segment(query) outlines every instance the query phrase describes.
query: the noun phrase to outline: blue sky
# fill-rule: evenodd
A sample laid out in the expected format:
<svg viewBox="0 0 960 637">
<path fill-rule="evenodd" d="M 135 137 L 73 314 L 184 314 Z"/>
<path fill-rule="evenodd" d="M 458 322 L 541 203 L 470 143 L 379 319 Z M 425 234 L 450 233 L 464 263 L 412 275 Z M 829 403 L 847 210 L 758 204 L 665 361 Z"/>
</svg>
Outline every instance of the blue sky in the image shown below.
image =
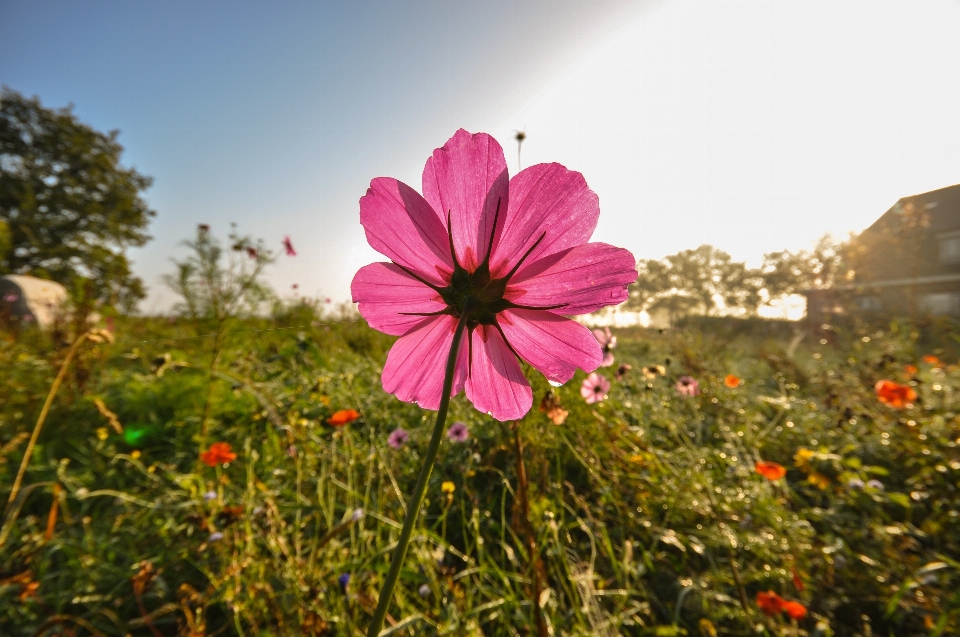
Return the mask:
<svg viewBox="0 0 960 637">
<path fill-rule="evenodd" d="M 512 172 L 517 168 L 513 130 L 526 129 L 523 164 L 555 160 L 582 172 L 601 198 L 601 223 L 594 238 L 627 247 L 639 257 L 658 257 L 708 242 L 755 264 L 768 251 L 806 247 L 821 233 L 861 230 L 902 196 L 960 182 L 960 17 L 959 2 L 748 2 L 472 1 L 306 2 L 65 2 L 0 0 L 0 82 L 57 108 L 72 102 L 80 119 L 101 130 L 120 129 L 125 163 L 156 179 L 146 197 L 158 214 L 150 228 L 155 240 L 131 256 L 152 293 L 143 310 L 161 310 L 171 301 L 158 280 L 198 222 L 225 236 L 231 222 L 276 246 L 289 233 L 300 256 L 282 259 L 269 275 L 277 290 L 345 299 L 355 269 L 380 257 L 364 243 L 357 202 L 373 176 L 395 176 L 419 189 L 423 161 L 459 127 L 492 133 L 503 143 Z"/>
</svg>

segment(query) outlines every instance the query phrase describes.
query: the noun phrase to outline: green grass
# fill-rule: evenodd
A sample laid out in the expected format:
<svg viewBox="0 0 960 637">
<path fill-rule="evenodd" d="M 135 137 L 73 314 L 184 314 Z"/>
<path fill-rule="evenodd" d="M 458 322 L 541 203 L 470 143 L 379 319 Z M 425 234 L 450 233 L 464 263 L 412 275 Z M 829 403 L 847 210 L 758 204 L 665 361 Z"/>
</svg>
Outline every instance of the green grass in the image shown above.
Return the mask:
<svg viewBox="0 0 960 637">
<path fill-rule="evenodd" d="M 616 366 L 599 370 L 614 382 L 608 400 L 587 406 L 578 393 L 583 374 L 555 391 L 570 416 L 556 426 L 537 407 L 550 386 L 533 369 L 534 409 L 518 424 L 499 423 L 473 410 L 462 395 L 452 401 L 449 422 L 462 421 L 471 429 L 467 443 L 444 442 L 387 627 L 396 635 L 766 635 L 947 635 L 960 633 L 960 418 L 955 410 L 960 379 L 949 328 L 924 330 L 905 325 L 812 327 L 791 350 L 795 326 L 777 322 L 703 320 L 666 332 L 620 329 Z M 392 340 L 353 320 L 314 326 L 293 314 L 281 320 L 237 322 L 211 378 L 209 343 L 181 320 L 119 318 L 116 343 L 85 345 L 47 420 L 0 550 L 0 635 L 362 635 L 377 598 L 432 423 L 431 414 L 382 392 L 379 375 Z M 32 331 L 0 339 L 0 476 L 5 501 L 33 426 L 66 349 L 58 340 Z M 872 388 L 881 377 L 905 381 L 904 364 L 916 364 L 917 406 L 899 412 L 877 401 Z M 810 613 L 800 622 L 759 612 L 755 593 L 769 590 L 804 604 Z M 197 461 L 200 450 L 215 441 L 229 442 L 239 458 L 213 469 Z M 753 470 L 760 458 L 787 466 L 786 478 L 771 483 Z M 362 419 L 336 430 L 323 422 L 336 409 L 358 409 Z M 681 374 L 696 377 L 703 392 L 695 398 L 678 397 L 673 385 Z M 403 450 L 389 448 L 386 436 L 399 426 L 412 434 Z M 98 399 L 116 415 L 125 433 L 116 433 L 93 402 Z M 57 484 L 60 488 L 52 537 L 45 538 Z M 645 379 L 641 367 L 664 364 L 667 375 Z M 815 453 L 807 466 L 797 468 L 794 457 L 802 447 Z M 918 361 L 933 352 L 950 364 L 940 368 Z M 849 487 L 850 480 L 874 480 L 884 489 Z M 737 389 L 722 384 L 728 372 L 745 380 Z M 621 362 L 634 367 L 621 381 L 613 378 Z M 825 489 L 809 482 L 810 471 L 823 476 Z M 445 480 L 457 487 L 449 496 L 440 489 Z M 209 395 L 206 437 L 200 433 Z"/>
</svg>

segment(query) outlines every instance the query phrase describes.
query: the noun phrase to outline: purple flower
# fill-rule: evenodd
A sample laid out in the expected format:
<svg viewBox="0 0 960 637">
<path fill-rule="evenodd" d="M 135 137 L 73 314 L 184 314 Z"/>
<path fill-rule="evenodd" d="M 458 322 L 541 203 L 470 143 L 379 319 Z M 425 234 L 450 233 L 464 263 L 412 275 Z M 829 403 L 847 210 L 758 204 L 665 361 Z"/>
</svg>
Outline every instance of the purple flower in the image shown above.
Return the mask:
<svg viewBox="0 0 960 637">
<path fill-rule="evenodd" d="M 616 336 L 612 335 L 608 326 L 601 329 L 593 329 L 592 331 L 602 349 L 603 358 L 600 366 L 605 367 L 612 366 L 614 362 L 614 357 L 611 350 L 615 348 L 617 344 Z"/>
<path fill-rule="evenodd" d="M 209 542 L 215 542 L 221 540 L 224 536 L 222 532 L 216 531 L 209 536 Z"/>
<path fill-rule="evenodd" d="M 847 487 L 850 489 L 855 489 L 859 490 L 863 489 L 865 485 L 864 481 L 858 478 L 851 478 L 847 483 Z"/>
<path fill-rule="evenodd" d="M 464 442 L 469 438 L 469 431 L 467 427 L 464 423 L 458 421 L 453 423 L 447 430 L 447 436 L 450 441 L 459 443 Z"/>
<path fill-rule="evenodd" d="M 700 394 L 698 382 L 693 378 L 689 376 L 682 376 L 677 381 L 675 387 L 678 394 L 684 397 L 692 397 Z"/>
<path fill-rule="evenodd" d="M 429 596 L 431 592 L 430 588 L 427 584 L 423 584 L 418 588 L 418 593 L 421 597 L 425 598 Z"/>
<path fill-rule="evenodd" d="M 400 449 L 406 444 L 409 438 L 409 433 L 405 430 L 401 428 L 396 428 L 389 436 L 387 441 L 389 446 L 395 449 Z"/>
<path fill-rule="evenodd" d="M 338 576 L 338 582 L 343 590 L 346 591 L 348 585 L 351 577 L 350 573 L 343 573 Z"/>
<path fill-rule="evenodd" d="M 870 487 L 879 491 L 884 491 L 885 489 L 883 483 L 876 479 L 872 479 L 866 482 L 866 487 Z"/>
<path fill-rule="evenodd" d="M 610 382 L 602 375 L 591 372 L 583 382 L 580 391 L 581 394 L 587 404 L 592 404 L 603 401 L 606 398 L 611 386 Z"/>
<path fill-rule="evenodd" d="M 215 491 L 211 490 L 211 491 L 206 492 L 203 497 L 205 501 L 209 501 L 213 500 L 217 498 L 217 494 Z"/>
</svg>

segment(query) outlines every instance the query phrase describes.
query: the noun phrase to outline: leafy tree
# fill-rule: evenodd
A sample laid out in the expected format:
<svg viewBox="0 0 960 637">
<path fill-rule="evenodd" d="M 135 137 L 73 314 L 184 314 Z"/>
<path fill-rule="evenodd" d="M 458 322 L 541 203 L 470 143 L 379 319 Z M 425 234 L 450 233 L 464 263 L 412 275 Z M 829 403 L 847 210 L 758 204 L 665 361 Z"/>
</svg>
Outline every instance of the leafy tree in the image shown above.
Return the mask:
<svg viewBox="0 0 960 637">
<path fill-rule="evenodd" d="M 802 292 L 806 290 L 831 288 L 842 281 L 848 280 L 852 274 L 849 265 L 852 261 L 856 246 L 853 240 L 842 242 L 828 234 L 818 239 L 812 250 L 801 250 L 796 252 L 784 251 L 765 254 L 761 269 L 763 285 L 771 299 Z"/>
<path fill-rule="evenodd" d="M 121 146 L 117 141 L 118 131 L 101 133 L 80 122 L 73 114 L 70 107 L 54 110 L 43 107 L 38 98 L 27 98 L 5 86 L 0 97 L 0 222 L 6 223 L 9 233 L 7 248 L 0 253 L 0 272 L 27 273 L 61 282 L 69 288 L 76 287 L 78 277 L 91 282 L 98 302 L 129 308 L 145 295 L 142 281 L 133 275 L 125 251 L 127 247 L 144 245 L 150 238 L 145 232 L 150 217 L 156 215 L 139 195 L 152 184 L 150 178 L 120 164 Z"/>
</svg>

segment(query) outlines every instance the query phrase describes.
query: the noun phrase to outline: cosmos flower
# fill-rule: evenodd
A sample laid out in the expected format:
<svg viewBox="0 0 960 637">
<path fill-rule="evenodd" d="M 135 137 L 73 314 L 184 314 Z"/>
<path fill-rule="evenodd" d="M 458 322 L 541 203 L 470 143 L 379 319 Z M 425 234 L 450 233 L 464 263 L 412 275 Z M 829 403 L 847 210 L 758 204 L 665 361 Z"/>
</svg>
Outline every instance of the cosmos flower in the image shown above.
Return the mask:
<svg viewBox="0 0 960 637">
<path fill-rule="evenodd" d="M 796 601 L 784 601 L 782 604 L 782 611 L 784 612 L 793 619 L 798 621 L 804 618 L 807 613 L 806 607 L 802 604 Z"/>
<path fill-rule="evenodd" d="M 203 495 L 203 500 L 208 501 L 214 500 L 217 498 L 217 494 L 214 490 L 210 490 Z"/>
<path fill-rule="evenodd" d="M 502 148 L 490 135 L 459 130 L 443 147 L 434 151 L 423 171 L 423 195 L 393 178 L 375 178 L 360 203 L 360 217 L 369 245 L 392 261 L 363 266 L 352 281 L 352 294 L 361 314 L 374 329 L 400 337 L 390 351 L 382 375 L 383 388 L 403 400 L 430 409 L 439 408 L 446 362 L 461 318 L 466 331 L 458 350 L 451 394 L 463 391 L 477 409 L 502 421 L 520 418 L 532 407 L 532 391 L 517 360 L 524 360 L 557 384 L 571 380 L 577 368 L 593 372 L 603 361 L 603 352 L 589 329 L 565 317 L 591 312 L 627 300 L 627 285 L 636 280 L 635 259 L 627 250 L 589 241 L 599 217 L 598 197 L 588 188 L 583 176 L 556 163 L 531 166 L 509 180 Z"/>
<path fill-rule="evenodd" d="M 642 369 L 642 374 L 646 380 L 652 380 L 658 377 L 666 374 L 666 368 L 662 365 L 650 365 L 652 366 L 647 366 Z"/>
<path fill-rule="evenodd" d="M 342 427 L 358 419 L 361 415 L 356 410 L 350 409 L 343 410 L 340 410 L 334 413 L 325 421 L 333 427 Z"/>
<path fill-rule="evenodd" d="M 691 397 L 699 395 L 699 384 L 695 379 L 689 376 L 682 376 L 677 381 L 675 388 L 678 395 L 685 397 Z"/>
<path fill-rule="evenodd" d="M 18 294 L 12 293 L 7 293 L 3 298 L 4 301 L 8 303 L 12 303 L 16 302 L 19 298 Z"/>
<path fill-rule="evenodd" d="M 353 511 L 351 515 L 351 521 L 356 522 L 360 520 L 365 516 L 365 512 L 362 508 L 358 508 Z"/>
<path fill-rule="evenodd" d="M 865 486 L 872 488 L 879 491 L 884 491 L 885 489 L 883 483 L 876 479 L 872 479 L 867 481 Z"/>
<path fill-rule="evenodd" d="M 257 259 L 259 255 L 258 251 L 253 246 L 247 246 L 245 249 L 247 256 L 252 259 Z"/>
<path fill-rule="evenodd" d="M 728 374 L 724 379 L 724 383 L 726 387 L 730 388 L 734 388 L 738 387 L 741 383 L 741 379 L 736 376 L 732 374 Z"/>
<path fill-rule="evenodd" d="M 218 465 L 231 462 L 237 458 L 237 454 L 231 451 L 231 444 L 224 442 L 217 442 L 210 445 L 209 449 L 200 455 L 200 460 L 212 468 Z"/>
<path fill-rule="evenodd" d="M 451 442 L 461 443 L 466 441 L 469 437 L 469 432 L 468 428 L 464 423 L 457 421 L 452 424 L 447 430 L 446 435 Z"/>
<path fill-rule="evenodd" d="M 592 404 L 605 400 L 610 390 L 611 386 L 610 382 L 602 375 L 594 373 L 590 373 L 581 386 L 580 392 L 587 404 Z"/>
<path fill-rule="evenodd" d="M 211 533 L 208 539 L 209 542 L 215 542 L 221 540 L 224 536 L 222 532 L 216 531 L 212 533 Z"/>
<path fill-rule="evenodd" d="M 907 376 L 911 376 L 917 375 L 918 369 L 915 365 L 909 364 L 904 365 L 904 372 Z"/>
<path fill-rule="evenodd" d="M 762 612 L 769 616 L 774 616 L 778 614 L 782 611 L 785 600 L 777 594 L 772 591 L 762 592 L 757 593 L 755 602 Z"/>
<path fill-rule="evenodd" d="M 755 471 L 769 480 L 774 481 L 781 479 L 786 475 L 786 468 L 779 464 L 774 462 L 766 461 L 762 461 L 755 462 Z"/>
<path fill-rule="evenodd" d="M 932 355 L 926 355 L 921 358 L 922 362 L 926 363 L 934 367 L 942 367 L 943 365 L 942 361 L 936 356 Z"/>
<path fill-rule="evenodd" d="M 866 486 L 863 480 L 859 478 L 851 478 L 847 483 L 847 488 L 857 490 L 861 490 Z"/>
<path fill-rule="evenodd" d="M 903 409 L 911 405 L 917 398 L 917 393 L 912 387 L 889 380 L 879 380 L 875 386 L 875 393 L 880 401 L 896 409 Z"/>
<path fill-rule="evenodd" d="M 617 380 L 622 380 L 629 373 L 632 368 L 632 366 L 628 364 L 621 364 L 618 368 L 615 376 Z"/>
<path fill-rule="evenodd" d="M 418 593 L 420 597 L 425 598 L 429 596 L 431 592 L 430 587 L 426 584 L 422 584 L 418 589 Z"/>
<path fill-rule="evenodd" d="M 292 242 L 289 236 L 285 236 L 282 242 L 285 251 L 287 256 L 296 256 L 297 254 L 292 244 Z"/>
<path fill-rule="evenodd" d="M 388 438 L 388 445 L 394 449 L 400 449 L 406 444 L 409 438 L 409 433 L 405 430 L 401 428 L 397 428 L 391 432 Z"/>
<path fill-rule="evenodd" d="M 594 335 L 601 347 L 603 355 L 603 359 L 600 365 L 602 367 L 612 366 L 614 362 L 614 357 L 611 350 L 615 348 L 617 343 L 616 336 L 612 335 L 608 326 L 601 329 L 592 329 Z"/>
</svg>

